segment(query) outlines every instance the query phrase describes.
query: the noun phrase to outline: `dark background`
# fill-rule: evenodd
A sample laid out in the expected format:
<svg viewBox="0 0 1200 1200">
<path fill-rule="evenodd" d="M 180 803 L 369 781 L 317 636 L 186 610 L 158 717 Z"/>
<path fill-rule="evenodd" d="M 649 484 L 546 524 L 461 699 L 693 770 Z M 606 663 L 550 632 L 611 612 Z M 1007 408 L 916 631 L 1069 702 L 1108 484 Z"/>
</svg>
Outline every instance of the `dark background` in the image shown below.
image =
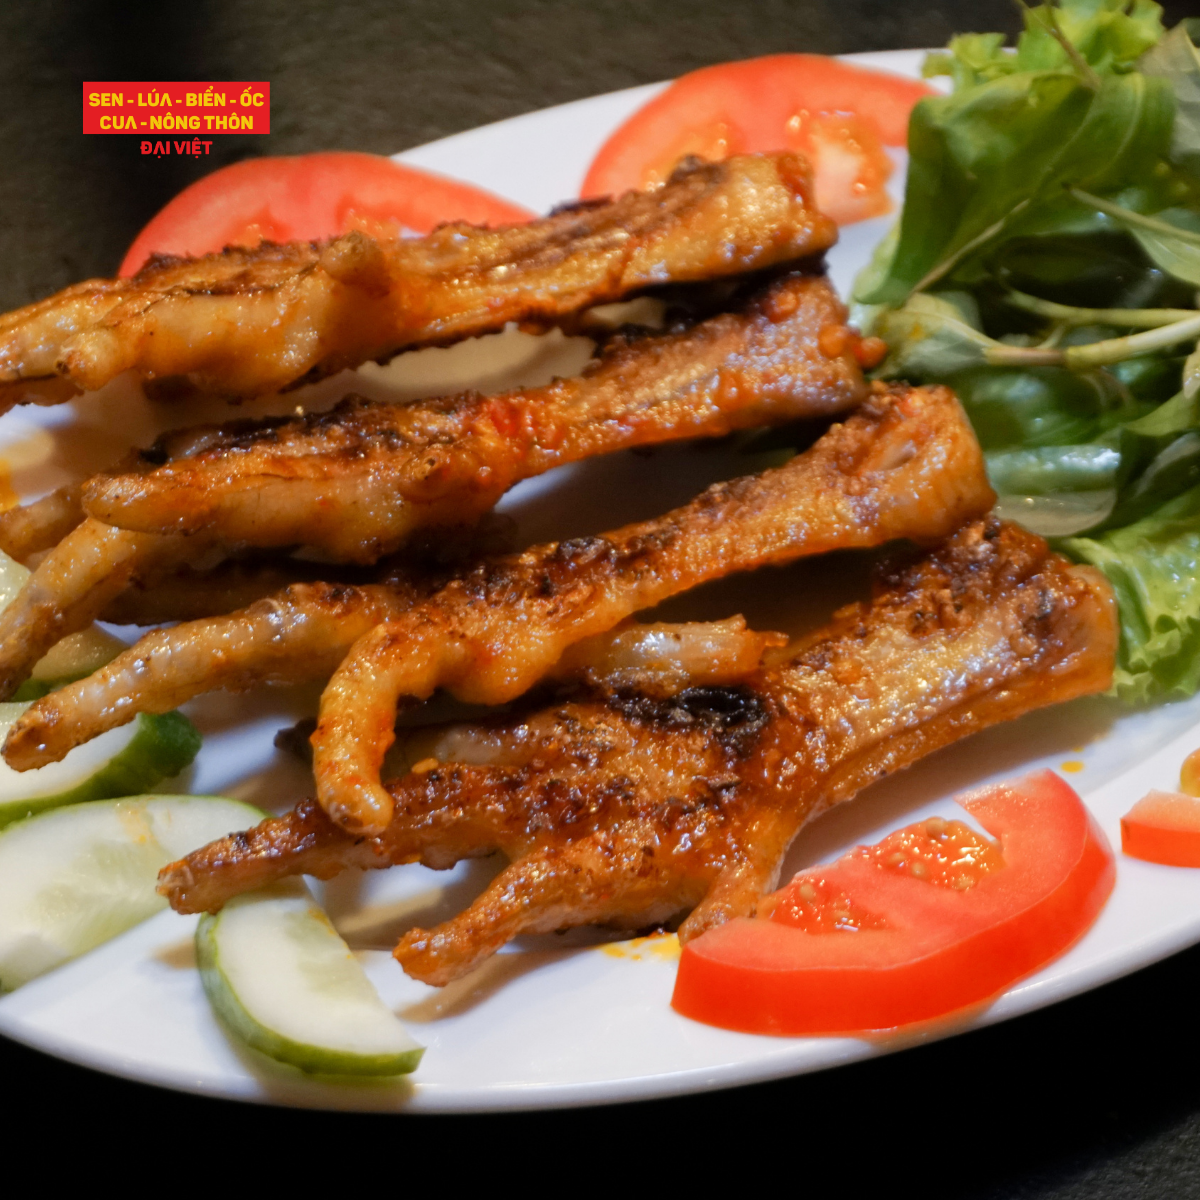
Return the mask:
<svg viewBox="0 0 1200 1200">
<path fill-rule="evenodd" d="M 333 1175 L 339 1189 L 369 1186 L 577 1188 L 613 1184 L 622 1189 L 736 1179 L 735 1187 L 761 1191 L 785 1171 L 789 1188 L 860 1195 L 906 1191 L 954 1197 L 1200 1197 L 1200 953 L 1199 948 L 1087 996 L 1002 1026 L 878 1061 L 790 1081 L 672 1101 L 606 1109 L 459 1118 L 396 1118 L 260 1109 L 162 1092 L 92 1074 L 0 1040 L 0 1123 L 12 1171 L 24 1157 L 56 1178 L 74 1170 L 161 1187 L 182 1179 L 225 1190 L 266 1175 L 278 1186 Z M 420 0 L 406 3 L 202 0 L 120 5 L 6 0 L 0 20 L 0 310 L 26 303 L 85 276 L 112 273 L 138 230 L 172 194 L 202 173 L 245 156 L 340 148 L 389 153 L 525 111 L 675 75 L 713 62 L 783 51 L 835 52 L 940 45 L 954 32 L 1017 28 L 1018 12 L 1007 0 L 926 3 L 895 0 Z M 82 80 L 270 80 L 273 134 L 218 138 L 208 159 L 141 158 L 137 138 L 80 134 Z M 1194 1 L 1166 5 L 1169 21 L 1200 13 Z"/>
</svg>

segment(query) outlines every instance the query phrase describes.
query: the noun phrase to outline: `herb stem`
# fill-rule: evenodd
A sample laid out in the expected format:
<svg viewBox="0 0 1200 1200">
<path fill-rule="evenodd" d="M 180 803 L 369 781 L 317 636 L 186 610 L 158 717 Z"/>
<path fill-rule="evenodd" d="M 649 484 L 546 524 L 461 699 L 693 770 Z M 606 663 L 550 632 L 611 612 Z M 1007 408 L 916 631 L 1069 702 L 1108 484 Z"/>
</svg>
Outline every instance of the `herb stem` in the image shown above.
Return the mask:
<svg viewBox="0 0 1200 1200">
<path fill-rule="evenodd" d="M 1052 2 L 1037 9 L 1030 9 L 1023 0 L 1019 0 L 1022 9 L 1034 19 L 1039 21 L 1047 31 L 1063 49 L 1069 60 L 1089 87 L 1096 91 L 1100 86 L 1099 76 L 1074 44 L 1066 35 L 1058 21 L 1057 13 Z"/>
<path fill-rule="evenodd" d="M 1058 322 L 1053 325 L 1049 334 L 1038 344 L 1038 348 L 1057 348 L 1070 327 L 1066 322 Z"/>
<path fill-rule="evenodd" d="M 985 348 L 984 360 L 993 365 L 1016 366 L 1060 365 L 1075 370 L 1110 365 L 1139 355 L 1174 346 L 1181 342 L 1200 337 L 1200 312 L 1184 320 L 1139 333 L 1063 349 L 1040 347 L 1034 348 L 996 344 Z"/>
<path fill-rule="evenodd" d="M 1194 246 L 1200 247 L 1200 234 L 1152 217 L 1141 214 L 1097 197 L 1078 188 L 1072 186 L 1067 189 L 1076 199 L 1093 208 L 1128 224 L 1142 228 L 1153 233 L 1174 238 Z"/>
<path fill-rule="evenodd" d="M 1030 347 L 1012 346 L 1000 343 L 983 350 L 984 359 L 989 365 L 1029 367 L 1038 366 L 1058 366 L 1065 365 L 1064 350 L 1051 347 Z"/>
<path fill-rule="evenodd" d="M 1086 345 L 1069 347 L 1064 351 L 1067 366 L 1074 368 L 1085 366 L 1104 366 L 1138 355 L 1174 346 L 1183 341 L 1200 337 L 1200 314 L 1195 314 L 1188 319 L 1155 329 Z"/>
<path fill-rule="evenodd" d="M 1004 230 L 1011 220 L 1026 208 L 1030 203 L 1032 198 L 1028 197 L 1016 205 L 1003 217 L 988 227 L 930 270 L 913 288 L 910 295 L 921 292 L 950 272 L 972 253 Z"/>
<path fill-rule="evenodd" d="M 1038 298 L 1013 289 L 1008 292 L 1006 299 L 1011 305 L 1024 311 L 1070 325 L 1081 325 L 1097 323 L 1138 328 L 1152 329 L 1189 319 L 1198 314 L 1193 309 L 1097 309 L 1064 305 Z"/>
</svg>

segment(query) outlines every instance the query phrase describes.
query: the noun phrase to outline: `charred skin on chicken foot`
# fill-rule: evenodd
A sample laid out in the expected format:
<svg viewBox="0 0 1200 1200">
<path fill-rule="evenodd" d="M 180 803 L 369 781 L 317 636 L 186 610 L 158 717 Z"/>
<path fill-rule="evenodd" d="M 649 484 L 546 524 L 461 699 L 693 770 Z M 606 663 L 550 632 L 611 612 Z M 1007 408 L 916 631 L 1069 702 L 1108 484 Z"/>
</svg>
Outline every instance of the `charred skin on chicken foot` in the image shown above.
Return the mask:
<svg viewBox="0 0 1200 1200">
<path fill-rule="evenodd" d="M 332 411 L 283 420 L 237 423 L 194 456 L 173 458 L 155 470 L 95 476 L 84 487 L 83 505 L 90 516 L 127 530 L 156 533 L 209 533 L 227 543 L 263 547 L 305 545 L 339 561 L 371 562 L 398 549 L 417 529 L 475 521 L 519 481 L 572 462 L 624 449 L 839 413 L 860 404 L 867 390 L 850 348 L 828 355 L 821 346 L 852 344 L 844 323 L 847 314 L 826 278 L 794 273 L 775 280 L 729 311 L 682 330 L 611 339 L 581 376 L 499 395 L 468 394 L 410 404 L 379 404 L 350 396 Z"/>
<path fill-rule="evenodd" d="M 392 740 L 397 706 L 403 699 L 422 700 L 439 687 L 470 703 L 496 704 L 513 700 L 542 678 L 569 646 L 682 592 L 732 573 L 787 562 L 835 549 L 876 546 L 900 537 L 927 543 L 945 537 L 964 521 L 989 511 L 994 501 L 978 443 L 955 396 L 946 388 L 880 387 L 857 412 L 784 467 L 714 486 L 680 510 L 603 536 L 554 544 L 486 563 L 454 580 L 430 600 L 391 622 L 377 626 L 356 643 L 326 688 L 313 741 L 318 798 L 336 822 L 355 832 L 379 834 L 388 823 L 392 800 L 379 779 L 380 764 Z"/>
<path fill-rule="evenodd" d="M 745 296 L 737 312 L 718 315 L 684 330 L 632 340 L 617 339 L 583 377 L 485 399 L 474 394 L 410 405 L 374 405 L 350 399 L 331 412 L 291 420 L 241 421 L 172 432 L 145 454 L 129 456 L 118 471 L 95 477 L 82 489 L 91 520 L 71 528 L 80 502 L 76 488 L 0 517 L 0 540 L 26 553 L 43 548 L 48 535 L 65 526 L 69 530 L 0 620 L 0 690 L 11 695 L 52 642 L 90 622 L 104 608 L 135 617 L 154 605 L 121 602 L 128 588 L 146 600 L 175 569 L 198 558 L 198 541 L 217 555 L 231 547 L 303 547 L 344 562 L 373 563 L 405 542 L 477 523 L 514 482 L 560 465 L 613 450 L 834 413 L 860 402 L 867 388 L 851 352 L 824 353 L 827 331 L 845 334 L 845 311 L 825 278 L 790 272 Z M 195 599 L 217 600 L 222 589 L 201 584 Z M 186 603 L 166 620 L 203 615 Z M 130 527 L 102 534 L 113 523 Z"/>
<path fill-rule="evenodd" d="M 619 300 L 656 285 L 737 275 L 819 255 L 836 240 L 836 225 L 813 208 L 812 172 L 803 157 L 782 154 L 733 158 L 719 163 L 683 162 L 664 186 L 600 202 L 571 205 L 527 224 L 491 229 L 453 222 L 421 238 L 378 242 L 356 231 L 323 243 L 261 244 L 257 249 L 232 248 L 197 259 L 157 257 L 130 279 L 86 281 L 0 318 L 0 412 L 18 403 L 53 404 L 99 388 L 126 370 L 148 382 L 181 382 L 200 391 L 236 398 L 272 393 L 417 346 L 442 345 L 500 329 L 511 320 L 548 327 L 566 322 L 587 307 Z"/>
<path fill-rule="evenodd" d="M 338 611 L 370 614 L 368 632 L 326 693 L 317 737 L 318 777 L 336 802 L 346 777 L 377 797 L 379 764 L 389 744 L 400 696 L 422 697 L 439 685 L 472 702 L 497 703 L 512 699 L 547 675 L 573 643 L 612 629 L 635 613 L 708 580 L 841 547 L 877 545 L 900 536 L 927 543 L 945 536 L 963 521 L 988 511 L 994 500 L 977 442 L 955 397 L 945 388 L 913 389 L 878 386 L 861 409 L 784 467 L 712 487 L 681 510 L 598 537 L 535 547 L 521 554 L 489 558 L 451 573 L 443 587 L 405 573 L 393 578 L 387 618 L 379 625 L 382 596 L 347 587 L 338 591 Z M 153 633 L 93 675 L 42 698 L 15 724 L 3 748 L 6 761 L 20 771 L 58 760 L 72 747 L 143 712 L 167 711 L 189 696 L 224 686 L 249 687 L 287 668 L 292 679 L 321 678 L 329 658 L 312 654 L 307 629 L 321 627 L 330 655 L 350 649 L 345 633 L 365 628 L 349 618 L 339 634 L 319 592 L 296 586 L 238 612 Z"/>
<path fill-rule="evenodd" d="M 0 513 L 0 548 L 21 562 L 35 553 L 46 552 L 26 583 L 0 615 L 0 699 L 8 699 L 28 676 L 34 665 L 60 639 L 81 630 L 98 617 L 120 616 L 119 601 L 129 588 L 153 590 L 160 581 L 190 564 L 194 568 L 210 567 L 225 557 L 226 549 L 204 534 L 187 541 L 176 537 L 122 531 L 88 517 L 82 507 L 80 485 L 68 485 L 35 502 Z M 192 428 L 172 432 L 159 439 L 154 457 L 159 462 L 198 451 L 215 435 L 211 427 Z M 114 468 L 124 472 L 145 473 L 152 465 L 144 453 L 132 449 Z"/>
<path fill-rule="evenodd" d="M 442 869 L 463 858 L 503 851 L 512 863 L 467 910 L 435 929 L 410 929 L 395 954 L 410 976 L 441 985 L 469 971 L 518 934 L 599 922 L 633 930 L 691 910 L 679 933 L 684 941 L 736 916 L 753 916 L 760 898 L 775 887 L 783 854 L 804 822 L 873 781 L 973 732 L 1041 707 L 1106 689 L 1111 679 L 1117 636 L 1115 601 L 1102 575 L 1051 553 L 1041 538 L 990 518 L 973 522 L 931 553 L 881 569 L 873 601 L 849 606 L 790 651 L 788 659 L 729 686 L 686 688 L 668 697 L 590 689 L 547 708 L 443 733 L 442 758 L 388 784 L 393 814 L 379 837 L 355 837 L 336 826 L 314 802 L 201 849 L 162 871 L 159 888 L 179 912 L 214 911 L 233 896 L 292 873 L 329 878 L 348 867 L 371 868 L 416 861 Z"/>
</svg>

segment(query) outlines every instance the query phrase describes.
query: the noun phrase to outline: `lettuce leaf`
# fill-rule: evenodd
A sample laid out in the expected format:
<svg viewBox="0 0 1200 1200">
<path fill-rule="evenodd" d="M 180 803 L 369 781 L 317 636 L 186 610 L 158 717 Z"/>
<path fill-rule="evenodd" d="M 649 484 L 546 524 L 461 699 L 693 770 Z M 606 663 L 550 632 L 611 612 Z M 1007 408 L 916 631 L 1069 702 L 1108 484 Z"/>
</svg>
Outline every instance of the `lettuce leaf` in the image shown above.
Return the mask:
<svg viewBox="0 0 1200 1200">
<path fill-rule="evenodd" d="M 1012 51 L 997 33 L 966 33 L 926 60 L 925 75 L 950 75 L 952 94 L 925 98 L 912 110 L 905 209 L 854 287 L 855 312 L 890 348 L 878 376 L 947 384 L 956 390 L 983 446 L 1001 513 L 1052 539 L 1065 553 L 1099 568 L 1112 583 L 1120 606 L 1121 638 L 1115 691 L 1133 703 L 1192 695 L 1200 686 L 1200 208 L 1200 22 L 1185 23 L 1166 34 L 1154 0 L 1063 0 L 1024 8 L 1025 30 Z"/>
<path fill-rule="evenodd" d="M 1046 6 L 1024 9 L 1026 28 L 1019 41 L 1017 57 L 1023 69 L 1041 69 L 1068 64 L 1070 57 L 1055 32 L 1055 28 L 1088 64 L 1098 70 L 1119 72 L 1131 70 L 1139 58 L 1163 37 L 1162 6 L 1150 0 L 1064 0 L 1058 7 Z"/>
<path fill-rule="evenodd" d="M 909 127 L 909 161 L 905 201 L 897 244 L 887 271 L 869 292 L 855 289 L 861 303 L 897 305 L 934 279 L 944 279 L 968 258 L 1002 234 L 1015 235 L 1024 227 L 1044 226 L 1048 209 L 1060 220 L 1079 220 L 1082 206 L 1063 195 L 1066 185 L 1101 194 L 1124 191 L 1129 180 L 1143 181 L 1151 192 L 1162 182 L 1156 168 L 1169 154 L 1175 102 L 1169 81 L 1135 72 L 1102 76 L 1095 85 L 1069 70 L 1010 73 L 944 97 L 926 97 L 914 108 Z M 1139 206 L 1163 207 L 1157 196 L 1130 198 Z"/>
<path fill-rule="evenodd" d="M 1071 537 L 1061 547 L 1075 559 L 1097 566 L 1113 586 L 1119 605 L 1121 635 L 1114 689 L 1119 698 L 1136 703 L 1190 696 L 1200 687 L 1200 486 L 1193 487 L 1141 520 L 1095 538 Z"/>
<path fill-rule="evenodd" d="M 1195 175 L 1200 176 L 1200 57 L 1186 27 L 1181 23 L 1145 54 L 1139 65 L 1144 74 L 1167 79 L 1175 95 L 1176 115 L 1171 144 L 1171 157 L 1176 164 Z"/>
<path fill-rule="evenodd" d="M 1063 191 L 1067 185 L 1108 196 L 1120 192 L 1126 205 L 1153 212 L 1182 199 L 1175 173 L 1158 170 L 1171 156 L 1177 81 L 1191 78 L 1181 48 L 1153 74 L 1134 69 L 1139 60 L 1154 50 L 1162 37 L 1161 8 L 1150 0 L 1065 0 L 1025 10 L 1025 27 L 1014 54 L 1006 50 L 999 34 L 968 34 L 953 38 L 947 52 L 928 56 L 926 74 L 950 74 L 956 86 L 952 95 L 925 98 L 914 108 L 910 123 L 906 201 L 889 269 L 862 281 L 854 296 L 860 303 L 897 305 L 935 279 L 945 279 L 998 236 L 1096 221 Z"/>
<path fill-rule="evenodd" d="M 1121 453 L 1109 446 L 1086 444 L 1000 451 L 986 455 L 988 474 L 994 488 L 1001 495 L 1045 496 L 1060 492 L 1095 491 L 1116 487 L 1121 461 Z"/>
<path fill-rule="evenodd" d="M 1057 7 L 1045 6 L 1024 9 L 1025 28 L 1014 55 L 1004 49 L 1004 34 L 962 34 L 952 39 L 946 51 L 928 55 L 924 70 L 925 76 L 952 75 L 957 89 L 1023 71 L 1070 68 L 1075 63 L 1055 31 L 1071 43 L 1080 60 L 1101 71 L 1123 72 L 1132 69 L 1139 59 L 1164 39 L 1161 5 L 1147 0 L 1065 0 Z"/>
</svg>

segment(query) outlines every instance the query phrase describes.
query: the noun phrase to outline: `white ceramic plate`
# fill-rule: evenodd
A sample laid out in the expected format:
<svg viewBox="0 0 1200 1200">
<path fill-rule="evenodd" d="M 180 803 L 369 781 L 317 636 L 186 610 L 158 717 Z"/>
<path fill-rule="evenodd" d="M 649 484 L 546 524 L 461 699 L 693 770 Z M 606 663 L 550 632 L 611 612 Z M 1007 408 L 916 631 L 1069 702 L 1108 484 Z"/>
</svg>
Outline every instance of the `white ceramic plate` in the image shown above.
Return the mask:
<svg viewBox="0 0 1200 1200">
<path fill-rule="evenodd" d="M 425 1112 L 554 1107 L 665 1096 L 813 1071 L 902 1048 L 914 1039 L 781 1039 L 731 1033 L 689 1022 L 668 1007 L 674 973 L 673 938 L 607 944 L 594 932 L 524 939 L 469 978 L 440 991 L 407 979 L 386 950 L 405 927 L 442 920 L 471 900 L 497 866 L 477 861 L 440 874 L 415 866 L 339 878 L 324 889 L 326 907 L 364 962 L 381 993 L 428 1048 L 411 1081 L 370 1085 L 317 1082 L 272 1064 L 230 1042 L 209 1011 L 190 955 L 194 920 L 166 912 L 75 962 L 0 1000 L 0 1033 L 69 1060 L 144 1082 L 228 1098 L 328 1108 Z M 1151 786 L 1174 788 L 1183 757 L 1200 743 L 1200 699 L 1132 715 L 1103 700 L 1082 701 L 1004 726 L 950 748 L 828 814 L 803 831 L 786 865 L 788 873 L 927 815 L 954 813 L 951 796 L 968 787 L 1047 765 L 1065 772 L 1119 846 L 1119 816 Z M 1075 949 L 968 1020 L 920 1033 L 926 1039 L 1005 1019 L 1095 987 L 1200 940 L 1200 873 L 1121 859 L 1115 894 L 1096 925 Z M 476 183 L 539 211 L 576 194 L 591 157 L 610 131 L 657 89 L 655 85 L 580 101 L 459 135 L 404 154 L 405 161 Z M 753 463 L 720 450 L 671 449 L 647 458 L 621 454 L 523 484 L 505 500 L 528 542 L 597 531 L 680 504 L 712 481 L 753 470 Z M 14 411 L 0 420 L 0 450 L 22 495 L 29 496 L 116 459 L 132 439 L 145 442 L 169 417 L 119 381 L 103 393 L 57 409 Z M 272 749 L 272 733 L 315 707 L 316 690 L 205 697 L 188 708 L 207 736 L 188 784 L 196 792 L 226 792 L 281 811 L 309 790 L 305 771 Z M 327 405 L 351 387 L 371 394 L 409 396 L 454 390 L 476 380 L 495 388 L 579 369 L 588 345 L 556 335 L 541 341 L 511 334 L 446 351 L 424 352 L 292 395 L 283 407 Z M 861 569 L 840 560 L 804 564 L 714 586 L 669 605 L 673 620 L 744 612 L 753 626 L 791 631 L 820 620 L 863 588 Z M 843 293 L 888 222 L 876 221 L 848 228 L 829 262 Z M 915 75 L 920 52 L 855 56 L 869 64 Z M 222 419 L 227 410 L 216 408 L 196 419 Z"/>
</svg>

